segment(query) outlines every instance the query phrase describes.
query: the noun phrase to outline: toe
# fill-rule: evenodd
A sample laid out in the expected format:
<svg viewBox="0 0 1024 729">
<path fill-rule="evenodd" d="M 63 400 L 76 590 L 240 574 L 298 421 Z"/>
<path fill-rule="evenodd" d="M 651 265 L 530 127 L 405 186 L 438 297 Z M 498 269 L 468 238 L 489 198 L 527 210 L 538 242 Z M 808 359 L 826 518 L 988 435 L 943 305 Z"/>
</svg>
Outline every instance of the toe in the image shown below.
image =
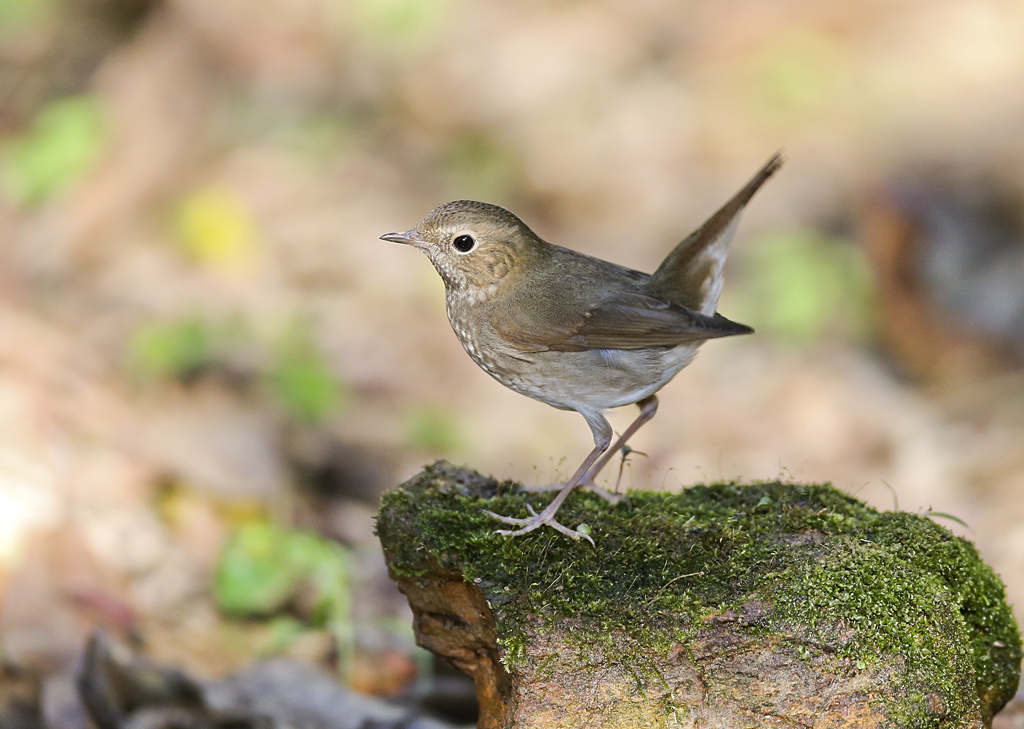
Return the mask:
<svg viewBox="0 0 1024 729">
<path fill-rule="evenodd" d="M 499 514 L 495 512 L 486 509 L 482 509 L 483 513 L 484 513 L 507 524 L 515 526 L 522 526 L 529 522 L 529 520 L 505 516 Z"/>
</svg>

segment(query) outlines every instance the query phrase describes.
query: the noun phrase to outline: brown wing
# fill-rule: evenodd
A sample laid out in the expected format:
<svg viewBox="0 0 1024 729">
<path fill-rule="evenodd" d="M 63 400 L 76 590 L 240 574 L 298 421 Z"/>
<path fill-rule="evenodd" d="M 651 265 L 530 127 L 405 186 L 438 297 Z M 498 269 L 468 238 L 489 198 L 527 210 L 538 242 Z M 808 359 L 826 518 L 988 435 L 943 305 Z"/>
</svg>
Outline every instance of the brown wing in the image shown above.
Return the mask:
<svg viewBox="0 0 1024 729">
<path fill-rule="evenodd" d="M 499 317 L 494 322 L 496 331 L 514 347 L 523 351 L 579 351 L 591 349 L 638 349 L 647 347 L 670 346 L 727 336 L 753 333 L 752 328 L 731 321 L 720 315 L 706 316 L 638 290 L 619 290 L 583 310 L 576 317 L 559 316 L 543 317 L 546 321 L 525 322 L 520 317 L 514 326 Z"/>
</svg>

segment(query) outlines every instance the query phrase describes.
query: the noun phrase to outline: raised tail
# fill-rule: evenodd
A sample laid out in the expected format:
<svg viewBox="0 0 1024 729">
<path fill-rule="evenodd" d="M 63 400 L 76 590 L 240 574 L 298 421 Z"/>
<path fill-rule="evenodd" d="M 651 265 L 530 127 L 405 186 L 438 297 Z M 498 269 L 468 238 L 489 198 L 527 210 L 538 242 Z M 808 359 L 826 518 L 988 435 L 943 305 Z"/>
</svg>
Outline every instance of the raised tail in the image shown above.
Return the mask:
<svg viewBox="0 0 1024 729">
<path fill-rule="evenodd" d="M 715 313 L 722 286 L 722 271 L 730 243 L 737 226 L 740 213 L 759 188 L 783 163 L 783 156 L 777 152 L 751 180 L 700 227 L 678 245 L 665 259 L 643 287 L 649 293 L 709 316 Z"/>
</svg>

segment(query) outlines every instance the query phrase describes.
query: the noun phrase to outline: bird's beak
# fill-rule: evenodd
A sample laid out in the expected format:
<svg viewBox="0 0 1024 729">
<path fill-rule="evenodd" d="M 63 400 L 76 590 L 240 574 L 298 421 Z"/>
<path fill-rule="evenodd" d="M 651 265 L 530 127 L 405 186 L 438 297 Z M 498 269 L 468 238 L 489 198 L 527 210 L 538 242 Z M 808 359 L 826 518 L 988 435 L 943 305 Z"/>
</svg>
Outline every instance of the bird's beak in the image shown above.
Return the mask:
<svg viewBox="0 0 1024 729">
<path fill-rule="evenodd" d="M 412 229 L 403 233 L 391 233 L 381 236 L 381 240 L 411 245 L 417 245 L 423 242 L 422 236 L 416 229 Z"/>
</svg>

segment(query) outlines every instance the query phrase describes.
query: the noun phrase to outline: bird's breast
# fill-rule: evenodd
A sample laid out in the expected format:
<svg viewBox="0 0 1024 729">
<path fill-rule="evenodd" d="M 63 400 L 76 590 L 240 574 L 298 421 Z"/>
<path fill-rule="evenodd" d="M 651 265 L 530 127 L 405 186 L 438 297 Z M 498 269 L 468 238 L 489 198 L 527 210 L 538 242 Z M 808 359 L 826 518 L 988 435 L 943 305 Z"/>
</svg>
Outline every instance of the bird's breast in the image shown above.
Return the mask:
<svg viewBox="0 0 1024 729">
<path fill-rule="evenodd" d="M 488 334 L 493 331 L 487 322 L 486 316 L 479 310 L 479 304 L 484 300 L 480 296 L 463 296 L 457 293 L 447 296 L 447 314 L 452 328 L 463 347 L 473 360 L 490 375 L 507 386 L 512 387 L 508 367 L 507 357 L 503 357 L 500 352 L 501 347 Z"/>
</svg>

